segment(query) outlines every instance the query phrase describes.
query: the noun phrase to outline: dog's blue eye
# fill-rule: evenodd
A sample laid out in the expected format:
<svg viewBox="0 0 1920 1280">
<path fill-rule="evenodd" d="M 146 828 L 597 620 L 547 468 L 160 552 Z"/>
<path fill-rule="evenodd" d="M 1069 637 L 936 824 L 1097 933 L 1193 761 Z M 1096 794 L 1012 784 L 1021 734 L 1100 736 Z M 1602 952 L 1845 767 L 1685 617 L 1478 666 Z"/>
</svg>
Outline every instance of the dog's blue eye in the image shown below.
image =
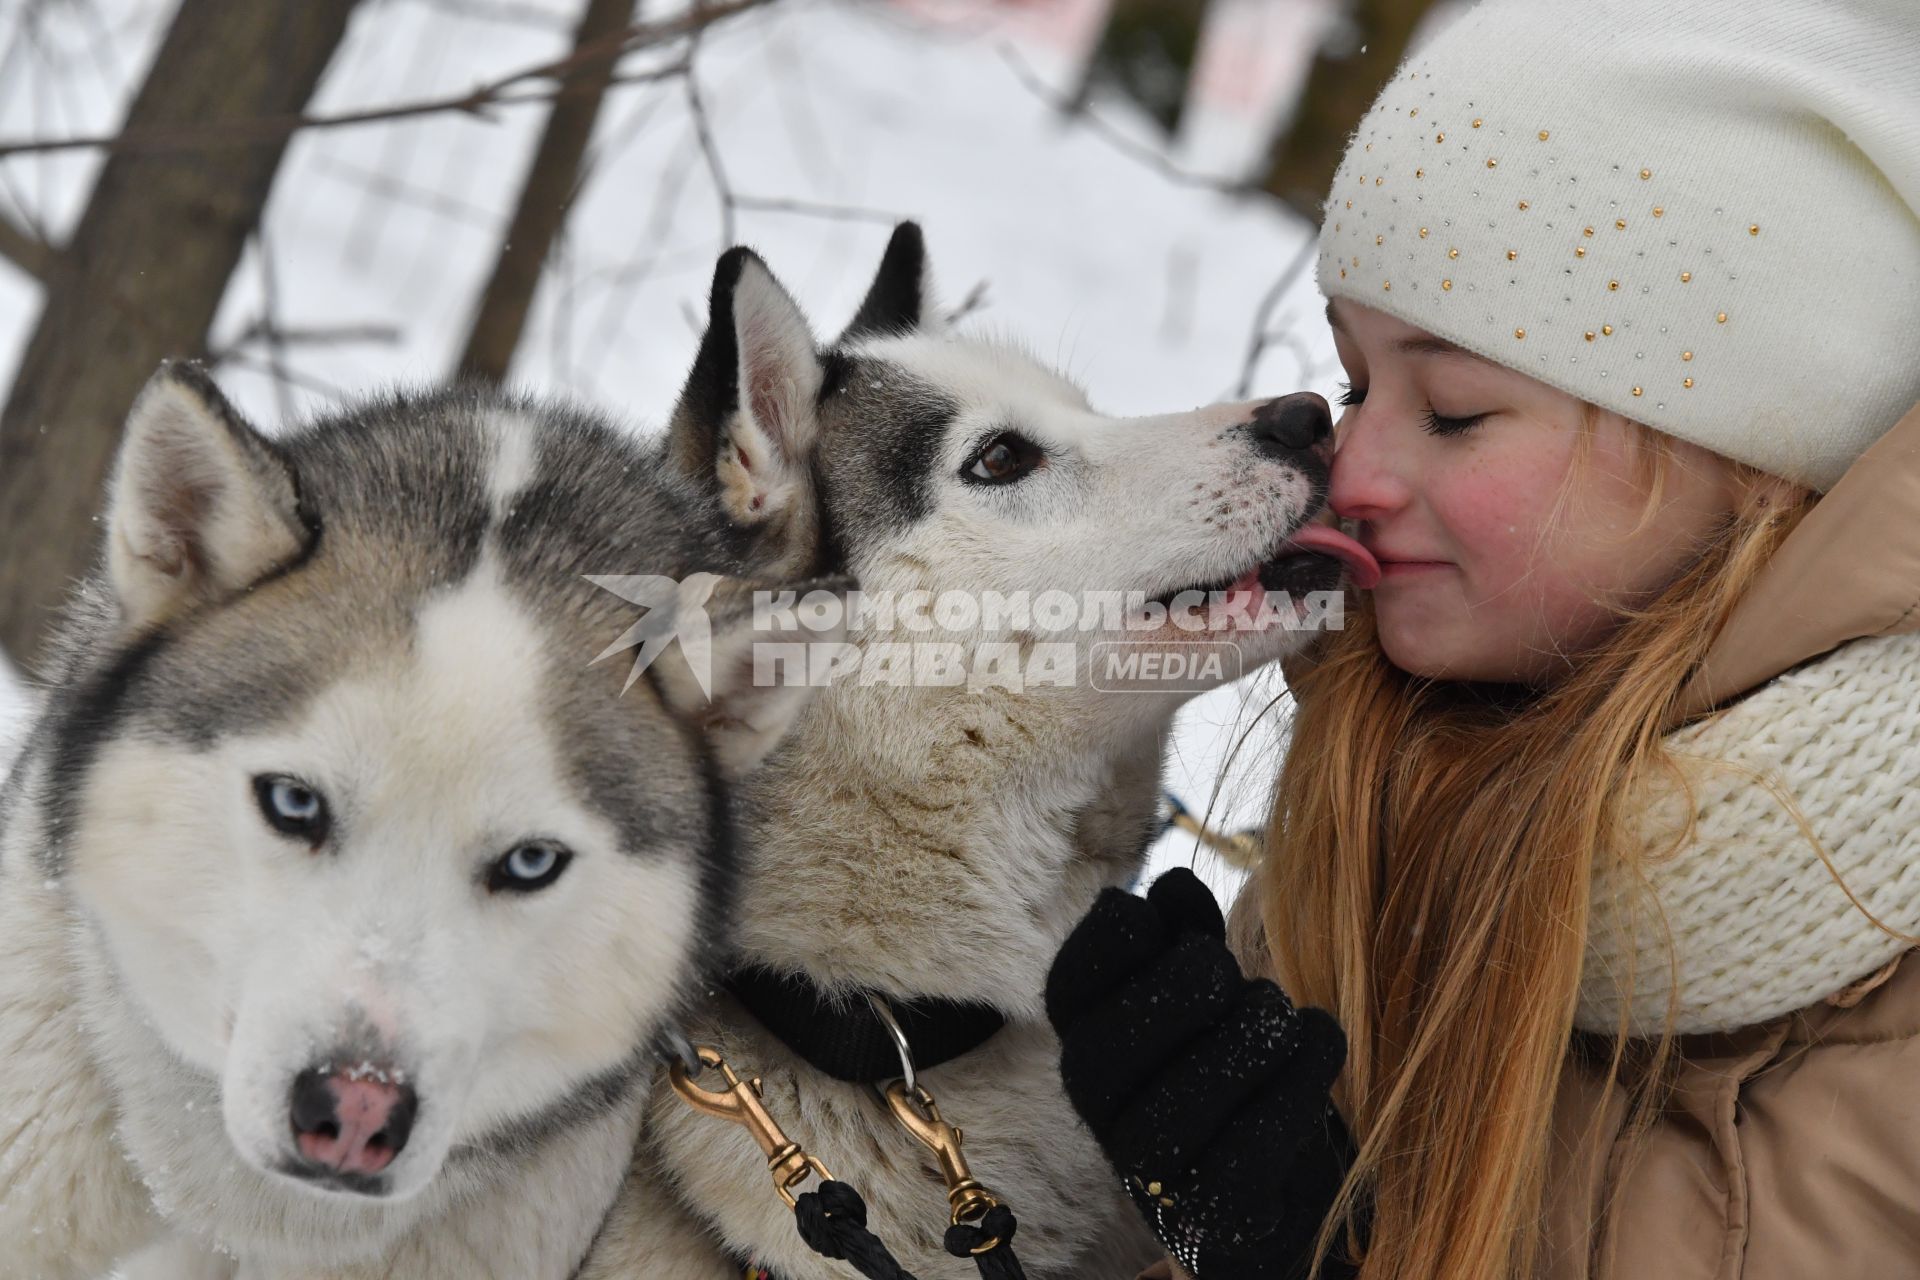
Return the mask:
<svg viewBox="0 0 1920 1280">
<path fill-rule="evenodd" d="M 531 841 L 514 848 L 493 863 L 488 871 L 487 886 L 491 892 L 530 892 L 544 888 L 556 881 L 571 861 L 572 854 L 563 847 L 544 841 Z"/>
<path fill-rule="evenodd" d="M 256 801 L 268 824 L 283 834 L 302 839 L 316 846 L 324 840 L 330 824 L 330 817 L 325 799 L 318 791 L 296 778 L 284 775 L 261 775 L 252 779 Z"/>
<path fill-rule="evenodd" d="M 1015 432 L 1001 432 L 979 448 L 961 474 L 963 480 L 987 484 L 1003 484 L 1018 480 L 1032 470 L 1046 456 L 1039 446 Z"/>
</svg>

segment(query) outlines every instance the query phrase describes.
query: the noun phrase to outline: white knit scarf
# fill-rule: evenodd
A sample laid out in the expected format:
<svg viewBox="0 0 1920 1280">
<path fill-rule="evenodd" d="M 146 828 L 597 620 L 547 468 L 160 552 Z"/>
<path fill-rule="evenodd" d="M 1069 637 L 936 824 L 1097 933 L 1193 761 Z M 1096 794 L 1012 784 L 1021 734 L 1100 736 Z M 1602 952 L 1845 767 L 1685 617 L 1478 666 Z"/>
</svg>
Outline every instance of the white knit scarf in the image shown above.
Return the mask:
<svg viewBox="0 0 1920 1280">
<path fill-rule="evenodd" d="M 1650 867 L 1644 882 L 1618 865 L 1595 869 L 1590 923 L 1575 1025 L 1584 1030 L 1614 1033 L 1626 1008 L 1632 1035 L 1658 1034 L 1674 992 L 1679 1034 L 1735 1030 L 1814 1004 L 1888 963 L 1910 944 L 1881 931 L 1850 901 L 1834 872 L 1868 910 L 1893 929 L 1920 936 L 1920 634 L 1857 640 L 1774 680 L 1726 710 L 1667 738 L 1694 785 L 1696 832 L 1679 853 Z M 1663 782 L 1645 807 L 1645 828 L 1656 850 L 1668 847 L 1685 825 L 1684 794 Z M 1830 856 L 1831 872 L 1790 814 L 1766 787 L 1714 760 L 1770 775 L 1792 799 Z"/>
</svg>

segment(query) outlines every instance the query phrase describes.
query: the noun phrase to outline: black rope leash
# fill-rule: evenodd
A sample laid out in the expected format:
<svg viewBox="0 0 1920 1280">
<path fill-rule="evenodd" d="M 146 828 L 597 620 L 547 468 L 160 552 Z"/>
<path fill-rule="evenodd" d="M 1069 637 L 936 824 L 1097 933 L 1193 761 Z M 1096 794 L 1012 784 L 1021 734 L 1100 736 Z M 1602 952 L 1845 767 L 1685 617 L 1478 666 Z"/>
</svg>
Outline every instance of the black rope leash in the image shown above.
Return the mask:
<svg viewBox="0 0 1920 1280">
<path fill-rule="evenodd" d="M 984 1280 L 1025 1280 L 1024 1273 L 1011 1248 L 1017 1224 L 1011 1209 L 1002 1203 L 987 1212 L 978 1225 L 955 1223 L 948 1228 L 943 1243 L 948 1253 L 958 1258 L 972 1256 Z"/>
<path fill-rule="evenodd" d="M 865 1202 L 849 1184 L 831 1180 L 822 1183 L 817 1191 L 805 1192 L 796 1197 L 795 1216 L 800 1235 L 810 1248 L 826 1258 L 848 1261 L 866 1280 L 915 1280 L 866 1227 L 867 1212 Z M 977 1225 L 957 1222 L 947 1229 L 943 1241 L 946 1252 L 959 1259 L 972 1258 L 983 1280 L 1025 1280 L 1024 1272 L 1010 1247 L 1018 1224 L 1010 1208 L 996 1204 Z"/>
<path fill-rule="evenodd" d="M 797 1231 L 811 1250 L 830 1259 L 847 1262 L 867 1280 L 915 1280 L 867 1227 L 867 1205 L 851 1185 L 836 1180 L 823 1164 L 786 1136 L 763 1106 L 759 1079 L 741 1080 L 716 1049 L 682 1043 L 667 1054 L 673 1088 L 691 1107 L 745 1127 L 765 1154 L 776 1191 L 794 1210 Z M 960 1152 L 961 1133 L 942 1120 L 930 1094 L 916 1084 L 911 1094 L 897 1081 L 886 1093 L 896 1119 L 938 1156 L 953 1213 L 942 1243 L 952 1256 L 973 1259 L 983 1280 L 1026 1280 L 1011 1246 L 1017 1223 L 1012 1213 L 972 1177 Z M 707 1068 L 718 1068 L 726 1088 L 711 1091 L 692 1083 Z M 794 1188 L 817 1176 L 818 1189 L 796 1194 Z"/>
<path fill-rule="evenodd" d="M 802 1239 L 817 1253 L 830 1259 L 848 1261 L 866 1280 L 915 1280 L 891 1255 L 883 1244 L 866 1228 L 867 1208 L 859 1194 L 845 1182 L 824 1180 L 817 1191 L 803 1192 L 795 1200 L 795 1219 Z"/>
</svg>

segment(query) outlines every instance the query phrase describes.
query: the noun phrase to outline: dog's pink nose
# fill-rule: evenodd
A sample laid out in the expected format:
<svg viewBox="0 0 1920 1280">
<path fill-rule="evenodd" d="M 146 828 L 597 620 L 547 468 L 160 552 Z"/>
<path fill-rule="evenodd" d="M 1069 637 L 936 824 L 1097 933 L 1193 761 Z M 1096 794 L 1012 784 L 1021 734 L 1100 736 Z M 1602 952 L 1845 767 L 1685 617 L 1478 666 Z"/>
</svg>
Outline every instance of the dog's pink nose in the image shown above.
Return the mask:
<svg viewBox="0 0 1920 1280">
<path fill-rule="evenodd" d="M 291 1092 L 290 1107 L 291 1124 L 300 1152 L 306 1159 L 335 1173 L 365 1175 L 378 1174 L 405 1148 L 417 1108 L 417 1097 L 411 1086 L 393 1082 L 387 1072 L 323 1072 L 310 1069 L 297 1076 Z"/>
</svg>

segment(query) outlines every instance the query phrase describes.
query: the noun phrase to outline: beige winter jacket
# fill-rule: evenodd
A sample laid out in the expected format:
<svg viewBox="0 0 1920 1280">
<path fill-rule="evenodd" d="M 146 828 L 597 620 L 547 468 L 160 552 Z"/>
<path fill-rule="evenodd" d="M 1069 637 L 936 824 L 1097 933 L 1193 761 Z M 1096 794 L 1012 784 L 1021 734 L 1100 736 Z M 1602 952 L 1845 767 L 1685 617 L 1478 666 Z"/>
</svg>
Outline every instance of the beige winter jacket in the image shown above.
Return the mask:
<svg viewBox="0 0 1920 1280">
<path fill-rule="evenodd" d="M 1603 1091 L 1604 1059 L 1595 1067 L 1577 1042 L 1558 1095 L 1541 1280 L 1862 1280 L 1920 1275 L 1920 958 L 1909 950 L 1879 972 L 1864 975 L 1810 1008 L 1730 1034 L 1681 1038 L 1678 1086 L 1650 1133 L 1635 1144 L 1623 1136 L 1626 1103 L 1619 1085 Z M 1686 697 L 1694 711 L 1720 705 L 1854 638 L 1920 631 L 1920 406 L 1916 406 L 1835 485 L 1788 539 L 1715 645 Z"/>
<path fill-rule="evenodd" d="M 1545 1280 L 1790 1280 L 1861 1280 L 1920 1275 L 1920 958 L 1910 951 L 1808 1009 L 1727 1035 L 1683 1038 L 1677 1092 L 1636 1155 L 1620 1138 L 1625 1106 L 1619 1087 L 1601 1093 L 1603 1071 L 1572 1055 L 1559 1098 L 1548 1210 Z M 1920 631 L 1920 406 L 1916 406 L 1833 487 L 1788 539 L 1715 645 L 1688 694 L 1694 709 L 1714 707 L 1854 638 Z M 1589 1137 L 1598 1113 L 1601 1143 Z"/>
</svg>

